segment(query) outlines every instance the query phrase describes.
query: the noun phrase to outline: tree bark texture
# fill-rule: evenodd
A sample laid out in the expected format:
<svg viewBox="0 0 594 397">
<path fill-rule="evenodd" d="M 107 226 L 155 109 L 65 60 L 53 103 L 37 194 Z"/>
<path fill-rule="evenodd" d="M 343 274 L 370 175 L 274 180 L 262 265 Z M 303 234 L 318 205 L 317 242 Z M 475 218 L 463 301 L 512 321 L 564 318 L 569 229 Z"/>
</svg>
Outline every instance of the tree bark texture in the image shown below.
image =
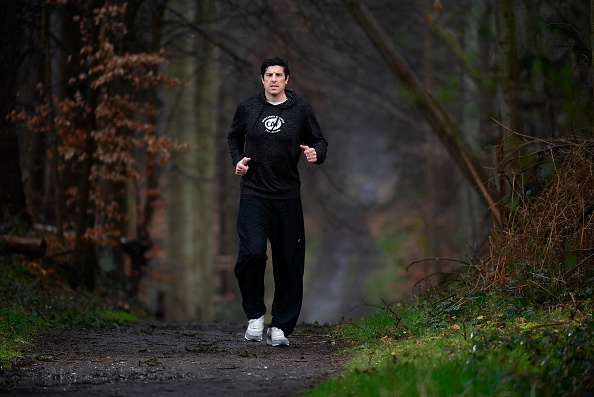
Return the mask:
<svg viewBox="0 0 594 397">
<path fill-rule="evenodd" d="M 172 138 L 191 145 L 188 150 L 172 152 L 167 180 L 167 259 L 171 281 L 165 318 L 172 320 L 211 320 L 213 313 L 214 279 L 214 254 L 212 226 L 214 214 L 214 136 L 216 131 L 218 82 L 216 62 L 218 51 L 203 37 L 186 35 L 185 42 L 178 44 L 184 51 L 184 57 L 170 62 L 169 73 L 191 83 L 188 87 L 181 87 L 168 102 L 174 105 L 168 133 Z M 197 3 L 179 5 L 175 11 L 197 24 L 207 19 L 212 21 L 217 12 L 217 1 L 210 0 Z"/>
</svg>

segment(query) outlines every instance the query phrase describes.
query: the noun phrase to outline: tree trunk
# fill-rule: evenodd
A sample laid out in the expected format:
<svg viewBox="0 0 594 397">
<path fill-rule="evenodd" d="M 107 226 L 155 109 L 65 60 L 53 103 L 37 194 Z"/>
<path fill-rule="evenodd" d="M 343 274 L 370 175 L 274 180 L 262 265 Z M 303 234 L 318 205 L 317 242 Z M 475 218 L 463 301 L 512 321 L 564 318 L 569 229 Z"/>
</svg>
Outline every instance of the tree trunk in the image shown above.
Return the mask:
<svg viewBox="0 0 594 397">
<path fill-rule="evenodd" d="M 158 180 L 156 158 L 153 152 L 147 151 L 145 167 L 146 173 L 146 197 L 145 202 L 137 229 L 137 238 L 145 244 L 149 246 L 152 244 L 149 229 L 153 219 L 157 198 Z M 163 34 L 165 10 L 167 4 L 167 0 L 163 0 L 155 5 L 151 43 L 151 52 L 157 52 L 161 47 L 161 42 Z M 158 109 L 158 94 L 157 87 L 150 87 L 148 94 L 148 103 Z M 156 112 L 149 117 L 149 123 L 158 126 L 158 116 Z M 155 75 L 158 71 L 158 67 L 155 67 Z"/>
<path fill-rule="evenodd" d="M 63 248 L 65 246 L 65 242 L 63 230 L 64 221 L 63 214 L 63 207 L 64 197 L 59 166 L 58 136 L 54 119 L 55 112 L 54 105 L 53 80 L 52 77 L 53 72 L 52 67 L 50 35 L 50 5 L 46 2 L 43 7 L 42 26 L 41 32 L 44 51 L 45 69 L 44 84 L 45 92 L 45 100 L 48 105 L 47 118 L 48 134 L 51 140 L 51 168 L 54 196 L 54 216 L 58 241 Z"/>
<path fill-rule="evenodd" d="M 367 8 L 357 0 L 342 0 L 345 4 L 393 72 L 413 95 L 415 104 L 424 116 L 434 132 L 447 150 L 468 181 L 477 188 L 490 210 L 497 225 L 501 225 L 501 217 L 499 212 L 495 193 L 490 189 L 488 176 L 484 168 L 470 149 L 460 130 L 448 115 L 434 100 L 421 84 L 417 77 L 400 54 L 391 43 L 388 37 Z"/>
<path fill-rule="evenodd" d="M 501 105 L 502 123 L 510 129 L 502 131 L 504 146 L 504 156 L 517 158 L 519 153 L 519 147 L 522 141 L 514 132 L 523 133 L 522 103 L 519 82 L 519 74 L 517 54 L 516 35 L 516 17 L 514 8 L 515 0 L 502 0 L 499 4 L 500 25 L 499 42 L 501 57 L 501 66 L 502 86 Z"/>
<path fill-rule="evenodd" d="M 425 211 L 425 224 L 427 243 L 427 251 L 421 254 L 430 257 L 437 257 L 439 252 L 437 245 L 438 215 L 438 204 L 440 201 L 438 197 L 437 182 L 440 178 L 439 173 L 442 167 L 442 158 L 439 145 L 435 135 L 431 134 L 430 127 L 426 124 L 422 124 L 421 128 L 426 139 L 425 144 L 425 158 L 427 162 L 426 171 L 426 185 L 428 201 Z M 433 69 L 431 62 L 430 62 L 433 44 L 432 35 L 428 25 L 424 31 L 423 59 L 427 66 L 423 77 L 425 89 L 431 90 L 433 83 L 432 75 Z M 437 269 L 434 262 L 430 262 L 430 264 L 425 268 L 426 272 L 425 276 L 435 273 Z"/>
<path fill-rule="evenodd" d="M 57 24 L 56 31 L 58 32 L 60 45 L 54 49 L 56 60 L 53 73 L 54 91 L 59 101 L 63 101 L 66 98 L 74 98 L 75 91 L 88 92 L 83 82 L 70 83 L 71 78 L 79 74 L 81 57 L 80 50 L 83 46 L 79 24 L 77 20 L 84 18 L 85 10 L 73 2 L 69 2 L 61 7 L 60 12 L 54 13 Z M 59 162 L 58 179 L 53 179 L 61 185 L 52 187 L 55 189 L 61 189 L 60 195 L 66 200 L 65 195 L 66 187 L 78 186 L 80 182 L 80 164 L 77 159 L 66 159 L 62 156 L 58 156 Z M 75 204 L 67 205 L 64 200 L 62 204 L 63 218 L 65 222 L 75 221 L 77 208 Z M 58 197 L 58 193 L 54 193 L 54 197 Z"/>
<path fill-rule="evenodd" d="M 24 190 L 28 210 L 33 223 L 42 222 L 47 222 L 49 215 L 47 209 L 47 200 L 49 193 L 46 188 L 47 174 L 45 169 L 48 169 L 46 152 L 47 136 L 43 133 L 23 128 L 22 137 L 24 149 L 22 163 Z M 44 59 L 37 54 L 23 57 L 23 62 L 18 68 L 28 71 L 23 73 L 24 87 L 19 88 L 23 95 L 20 99 L 35 105 L 41 101 L 39 90 L 35 89 L 38 84 L 44 81 Z M 40 35 L 26 37 L 35 45 L 40 46 L 41 36 L 41 29 L 37 29 Z M 39 25 L 43 22 L 39 19 Z"/>
<path fill-rule="evenodd" d="M 238 290 L 236 279 L 234 273 L 234 265 L 236 258 L 238 243 L 235 225 L 238 208 L 239 182 L 233 172 L 227 140 L 219 138 L 216 143 L 217 149 L 216 175 L 217 185 L 217 198 L 216 202 L 218 215 L 216 224 L 218 225 L 217 232 L 218 273 L 220 278 L 222 298 L 226 298 L 230 303 L 235 304 L 235 295 Z M 219 115 L 219 125 L 225 125 L 228 121 L 227 117 L 234 112 L 237 105 L 233 96 L 234 86 L 222 85 L 220 93 L 221 100 L 219 105 L 222 110 Z"/>
<path fill-rule="evenodd" d="M 488 129 L 481 126 L 481 117 L 490 114 L 489 107 L 481 108 L 481 104 L 488 102 L 484 99 L 489 91 L 480 91 L 480 83 L 464 72 L 461 77 L 464 98 L 461 119 L 461 128 L 473 147 L 480 147 L 485 134 Z M 464 240 L 471 242 L 483 241 L 485 236 L 484 220 L 480 213 L 481 204 L 477 195 L 473 193 L 471 187 L 467 185 L 462 188 L 462 205 L 461 209 L 462 217 L 461 222 L 469 235 Z M 466 14 L 458 13 L 464 25 L 464 53 L 480 54 L 481 45 L 479 32 L 481 28 L 479 15 L 484 15 L 486 12 L 484 4 L 479 2 L 470 2 Z"/>
<path fill-rule="evenodd" d="M 139 168 L 145 167 L 140 180 L 133 179 L 128 181 L 126 188 L 126 198 L 127 226 L 124 232 L 126 238 L 121 242 L 121 246 L 130 258 L 130 264 L 126 289 L 129 297 L 138 299 L 141 283 L 147 271 L 148 261 L 146 254 L 154 244 L 150 229 L 152 225 L 156 207 L 160 198 L 158 193 L 159 183 L 158 167 L 156 155 L 152 150 L 144 150 L 138 157 Z M 151 26 L 150 52 L 156 53 L 161 49 L 167 0 L 151 2 L 150 7 L 152 17 Z M 159 112 L 163 108 L 159 103 L 159 87 L 150 85 L 147 90 L 147 104 L 156 110 L 147 114 L 148 124 L 155 126 L 155 130 L 146 132 L 146 139 L 152 141 L 158 136 Z M 144 0 L 128 3 L 126 10 L 126 25 L 129 31 L 136 31 L 135 20 Z M 160 66 L 151 66 L 154 75 L 161 73 Z M 132 40 L 127 40 L 125 45 Z"/>
<path fill-rule="evenodd" d="M 16 48 L 21 33 L 17 29 L 18 13 L 20 4 L 20 0 L 6 0 L 0 8 L 0 91 L 3 95 L 0 95 L 0 146 L 2 158 L 0 169 L 0 213 L 8 213 L 25 220 L 29 219 L 26 207 L 20 164 L 18 141 L 14 125 L 6 119 L 6 115 L 14 109 L 16 93 L 15 83 L 17 79 L 17 67 L 15 61 Z"/>
<path fill-rule="evenodd" d="M 203 38 L 187 35 L 186 43 L 179 43 L 187 53 L 197 54 L 200 58 L 189 57 L 170 62 L 172 74 L 191 82 L 191 86 L 184 88 L 177 99 L 168 102 L 177 103 L 169 130 L 171 137 L 190 144 L 190 150 L 173 152 L 171 158 L 170 172 L 167 176 L 168 191 L 167 200 L 168 221 L 167 242 L 167 260 L 170 267 L 171 282 L 166 317 L 171 320 L 211 320 L 213 316 L 214 274 L 214 253 L 212 236 L 214 213 L 214 193 L 213 189 L 214 175 L 214 136 L 216 131 L 218 82 L 216 62 L 217 54 L 215 47 Z M 209 0 L 189 5 L 180 5 L 176 11 L 194 21 L 198 27 L 205 20 L 212 21 L 217 12 L 217 1 Z"/>
<path fill-rule="evenodd" d="M 515 0 L 503 0 L 499 3 L 499 47 L 501 55 L 500 72 L 502 78 L 500 102 L 502 124 L 507 128 L 502 128 L 499 148 L 498 175 L 508 175 L 506 179 L 500 178 L 500 197 L 506 197 L 513 200 L 514 190 L 518 187 L 523 188 L 524 178 L 522 173 L 521 154 L 522 137 L 514 133 L 522 133 L 523 127 L 521 94 L 519 84 L 519 76 L 516 40 L 516 31 Z"/>
<path fill-rule="evenodd" d="M 514 132 L 522 132 L 523 128 L 522 113 L 522 106 L 519 83 L 516 38 L 516 19 L 514 9 L 515 0 L 503 0 L 499 1 L 501 20 L 501 38 L 500 42 L 502 75 L 503 79 L 503 85 L 502 89 L 503 93 L 502 110 L 503 124 L 507 126 Z M 505 133 L 510 136 L 506 140 L 510 145 L 514 144 L 513 134 Z"/>
<path fill-rule="evenodd" d="M 35 238 L 19 237 L 7 235 L 0 235 L 0 246 L 4 246 L 13 252 L 33 257 L 41 257 L 45 255 L 47 246 L 45 239 L 41 238 Z"/>
<path fill-rule="evenodd" d="M 87 119 L 85 127 L 84 154 L 84 158 L 80 167 L 81 171 L 77 195 L 77 210 L 75 224 L 75 249 L 77 253 L 77 265 L 81 267 L 81 273 L 83 282 L 87 289 L 92 290 L 95 288 L 97 269 L 97 264 L 95 258 L 93 245 L 85 236 L 88 229 L 94 225 L 94 216 L 91 210 L 91 202 L 90 198 L 92 186 L 91 181 L 92 168 L 94 163 L 95 143 L 93 134 L 97 129 L 96 111 L 99 101 L 99 90 L 89 87 L 87 100 L 88 106 Z M 90 40 L 89 45 L 95 48 L 98 44 L 100 40 L 100 26 L 94 23 L 88 23 L 92 26 L 90 29 Z M 89 10 L 93 10 L 100 6 L 101 0 L 92 0 L 89 6 Z M 87 67 L 92 68 L 92 63 Z"/>
</svg>

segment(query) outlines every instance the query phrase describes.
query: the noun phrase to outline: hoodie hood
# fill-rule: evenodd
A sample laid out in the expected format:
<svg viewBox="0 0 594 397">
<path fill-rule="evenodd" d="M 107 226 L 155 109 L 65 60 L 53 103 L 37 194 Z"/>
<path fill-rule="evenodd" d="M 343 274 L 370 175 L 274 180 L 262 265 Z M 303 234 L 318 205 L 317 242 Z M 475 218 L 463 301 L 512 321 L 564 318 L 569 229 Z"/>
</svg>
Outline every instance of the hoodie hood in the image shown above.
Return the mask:
<svg viewBox="0 0 594 397">
<path fill-rule="evenodd" d="M 287 87 L 285 89 L 285 93 L 288 99 L 282 103 L 278 105 L 272 105 L 267 101 L 264 90 L 258 93 L 258 97 L 259 101 L 266 105 L 273 106 L 283 109 L 289 108 L 293 106 L 298 103 L 301 99 L 291 88 Z"/>
</svg>

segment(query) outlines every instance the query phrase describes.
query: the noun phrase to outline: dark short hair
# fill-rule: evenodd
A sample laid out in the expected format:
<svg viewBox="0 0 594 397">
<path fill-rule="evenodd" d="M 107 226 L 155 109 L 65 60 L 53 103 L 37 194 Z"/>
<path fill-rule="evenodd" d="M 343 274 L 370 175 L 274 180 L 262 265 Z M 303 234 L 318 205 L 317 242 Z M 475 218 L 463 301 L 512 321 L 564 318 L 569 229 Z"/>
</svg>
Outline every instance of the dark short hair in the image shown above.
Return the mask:
<svg viewBox="0 0 594 397">
<path fill-rule="evenodd" d="M 283 67 L 285 76 L 289 76 L 290 72 L 288 64 L 286 61 L 279 57 L 268 57 L 266 58 L 265 58 L 261 66 L 261 76 L 263 77 L 267 68 L 271 66 L 281 66 Z"/>
</svg>

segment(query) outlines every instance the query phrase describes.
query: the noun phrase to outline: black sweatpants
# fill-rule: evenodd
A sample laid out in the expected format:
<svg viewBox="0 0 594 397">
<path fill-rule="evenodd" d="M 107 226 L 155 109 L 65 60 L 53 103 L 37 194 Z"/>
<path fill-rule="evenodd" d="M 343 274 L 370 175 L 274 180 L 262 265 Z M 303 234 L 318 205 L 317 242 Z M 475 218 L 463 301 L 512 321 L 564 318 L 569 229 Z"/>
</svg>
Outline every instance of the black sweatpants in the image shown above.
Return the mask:
<svg viewBox="0 0 594 397">
<path fill-rule="evenodd" d="M 275 289 L 272 307 L 272 320 L 270 326 L 281 328 L 287 337 L 293 332 L 301 310 L 303 295 L 303 281 L 305 250 L 305 240 L 303 212 L 300 198 L 284 199 L 271 199 L 250 195 L 241 195 L 237 224 L 239 239 L 239 251 L 235 269 L 235 273 L 242 296 L 242 306 L 248 319 L 255 319 L 265 314 L 266 310 L 264 299 L 264 280 L 267 257 L 267 240 L 270 240 Z"/>
</svg>

